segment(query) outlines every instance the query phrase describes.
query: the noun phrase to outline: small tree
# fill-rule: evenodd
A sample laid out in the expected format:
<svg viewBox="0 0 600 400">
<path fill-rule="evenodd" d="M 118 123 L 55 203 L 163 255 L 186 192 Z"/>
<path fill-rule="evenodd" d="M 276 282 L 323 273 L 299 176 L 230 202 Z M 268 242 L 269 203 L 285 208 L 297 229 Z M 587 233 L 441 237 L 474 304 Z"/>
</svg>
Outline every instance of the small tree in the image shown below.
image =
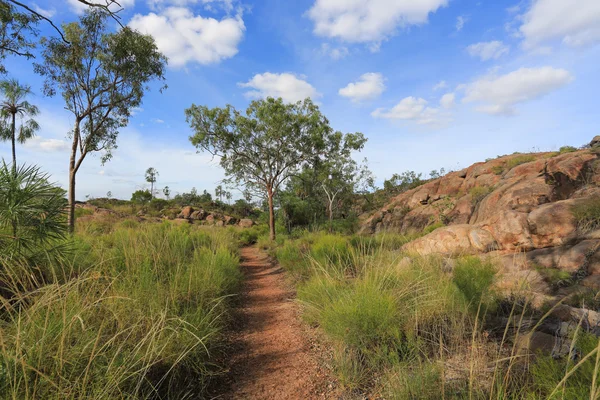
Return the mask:
<svg viewBox="0 0 600 400">
<path fill-rule="evenodd" d="M 111 199 L 112 197 L 112 192 L 110 191 L 108 191 L 106 195 L 107 197 L 107 199 Z"/>
<path fill-rule="evenodd" d="M 166 63 L 166 59 L 158 50 L 153 38 L 125 27 L 114 33 L 108 33 L 106 24 L 110 14 L 101 9 L 95 9 L 83 15 L 78 23 L 71 23 L 64 26 L 65 37 L 68 43 L 58 38 L 43 40 L 43 54 L 44 63 L 36 65 L 36 71 L 46 78 L 44 89 L 45 94 L 51 96 L 61 91 L 65 104 L 65 108 L 74 115 L 73 129 L 70 133 L 72 140 L 69 168 L 68 218 L 70 230 L 74 230 L 74 218 L 76 175 L 82 163 L 89 153 L 104 151 L 100 161 L 107 162 L 112 156 L 112 150 L 116 148 L 119 129 L 127 125 L 132 109 L 140 105 L 144 94 L 149 88 L 147 83 L 155 79 L 163 81 Z"/>
<path fill-rule="evenodd" d="M 165 188 L 163 188 L 163 193 L 167 200 L 169 200 L 171 192 L 169 186 L 165 186 Z"/>
<path fill-rule="evenodd" d="M 218 185 L 215 189 L 215 197 L 219 199 L 219 201 L 222 201 L 223 193 L 224 195 L 224 190 L 222 186 L 220 185 Z"/>
<path fill-rule="evenodd" d="M 275 213 L 274 198 L 281 185 L 304 166 L 316 158 L 329 156 L 336 148 L 330 144 L 335 143 L 335 138 L 343 135 L 332 130 L 327 119 L 323 116 L 316 105 L 309 99 L 293 104 L 285 104 L 281 98 L 252 101 L 245 114 L 241 113 L 229 105 L 224 108 L 210 109 L 206 107 L 193 105 L 186 111 L 186 119 L 195 133 L 190 138 L 191 143 L 199 149 L 220 157 L 220 163 L 228 177 L 227 182 L 237 184 L 260 194 L 267 199 L 269 215 L 270 239 L 275 240 Z"/>
<path fill-rule="evenodd" d="M 153 188 L 159 174 L 157 170 L 155 168 L 151 167 L 146 170 L 145 174 L 145 178 L 147 182 L 151 184 L 151 187 L 150 192 L 153 198 L 154 194 L 154 190 Z"/>
<path fill-rule="evenodd" d="M 152 197 L 151 193 L 147 190 L 137 190 L 132 194 L 131 201 L 132 203 L 141 204 L 145 204 L 149 203 L 152 199 Z"/>
<path fill-rule="evenodd" d="M 26 101 L 26 97 L 32 94 L 30 86 L 20 84 L 17 80 L 12 79 L 0 81 L 0 93 L 3 98 L 0 108 L 0 116 L 2 120 L 0 127 L 0 139 L 5 140 L 10 140 L 12 145 L 12 156 L 13 170 L 16 169 L 16 141 L 22 144 L 34 136 L 39 127 L 38 123 L 34 119 L 29 117 L 35 117 L 39 112 L 37 107 Z M 17 133 L 17 116 L 22 121 Z"/>
</svg>

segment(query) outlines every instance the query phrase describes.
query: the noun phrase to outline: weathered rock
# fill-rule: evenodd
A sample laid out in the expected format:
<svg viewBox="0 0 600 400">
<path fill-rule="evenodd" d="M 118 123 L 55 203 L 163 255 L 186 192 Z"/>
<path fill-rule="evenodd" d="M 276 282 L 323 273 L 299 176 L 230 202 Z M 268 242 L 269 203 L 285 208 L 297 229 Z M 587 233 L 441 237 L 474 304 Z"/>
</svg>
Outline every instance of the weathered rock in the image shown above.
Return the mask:
<svg viewBox="0 0 600 400">
<path fill-rule="evenodd" d="M 237 223 L 237 219 L 231 216 L 225 215 L 223 218 L 224 225 L 234 225 Z"/>
<path fill-rule="evenodd" d="M 251 228 L 254 224 L 254 222 L 250 219 L 241 219 L 238 224 L 240 227 L 245 228 Z"/>
<path fill-rule="evenodd" d="M 191 213 L 189 218 L 190 218 L 194 220 L 201 220 L 205 219 L 207 214 L 205 210 L 199 209 L 201 210 L 196 210 Z"/>
<path fill-rule="evenodd" d="M 543 205 L 531 212 L 528 217 L 528 222 L 534 247 L 539 248 L 555 246 L 560 246 L 573 240 L 576 235 L 576 222 L 571 210 L 576 200 L 565 200 Z"/>
<path fill-rule="evenodd" d="M 492 250 L 496 246 L 496 242 L 493 236 L 487 231 L 480 228 L 469 225 L 454 225 L 440 228 L 425 236 L 409 243 L 403 247 L 404 250 L 414 252 L 421 254 L 430 254 L 434 253 L 452 255 L 458 255 L 475 254 Z"/>
<path fill-rule="evenodd" d="M 476 225 L 490 232 L 495 239 L 499 249 L 508 250 L 528 250 L 533 248 L 533 242 L 528 227 L 527 214 L 519 212 L 502 209 L 483 222 Z"/>
<path fill-rule="evenodd" d="M 178 215 L 177 218 L 188 219 L 189 219 L 194 211 L 194 208 L 190 206 L 185 206 Z"/>
<path fill-rule="evenodd" d="M 541 353 L 554 356 L 553 357 L 559 358 L 569 354 L 571 346 L 571 341 L 558 336 L 552 335 L 543 332 L 535 331 L 518 337 L 517 344 L 518 353 L 526 352 L 533 354 L 537 354 Z"/>
<path fill-rule="evenodd" d="M 600 146 L 600 135 L 598 135 L 594 137 L 590 143 L 590 147 L 595 147 Z"/>
<path fill-rule="evenodd" d="M 545 248 L 531 251 L 526 254 L 527 259 L 531 266 L 540 266 L 546 268 L 558 268 L 565 271 L 574 272 L 580 269 L 587 269 L 591 256 L 595 254 L 600 244 L 599 240 L 585 240 L 573 246 L 565 246 Z"/>
</svg>

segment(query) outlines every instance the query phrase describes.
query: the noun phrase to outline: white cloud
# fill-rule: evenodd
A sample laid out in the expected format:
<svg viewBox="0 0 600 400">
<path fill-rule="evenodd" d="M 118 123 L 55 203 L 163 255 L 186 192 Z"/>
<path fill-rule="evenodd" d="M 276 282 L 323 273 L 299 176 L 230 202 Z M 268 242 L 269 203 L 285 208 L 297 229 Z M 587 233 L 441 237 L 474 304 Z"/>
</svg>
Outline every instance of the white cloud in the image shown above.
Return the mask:
<svg viewBox="0 0 600 400">
<path fill-rule="evenodd" d="M 56 13 L 56 9 L 53 8 L 45 9 L 41 7 L 37 4 L 33 2 L 33 9 L 39 14 L 47 18 L 52 18 Z"/>
<path fill-rule="evenodd" d="M 442 96 L 440 100 L 440 104 L 443 108 L 448 109 L 454 107 L 455 103 L 455 94 L 453 93 L 447 93 Z"/>
<path fill-rule="evenodd" d="M 497 59 L 509 52 L 509 47 L 500 41 L 491 41 L 489 42 L 482 42 L 470 45 L 467 48 L 468 53 L 473 57 L 477 57 L 484 61 L 492 59 Z"/>
<path fill-rule="evenodd" d="M 146 15 L 136 14 L 128 24 L 132 28 L 154 36 L 158 47 L 169 59 L 169 64 L 176 67 L 180 67 L 192 61 L 204 65 L 216 63 L 236 55 L 238 51 L 238 46 L 244 34 L 245 28 L 241 15 L 234 17 L 226 17 L 220 20 L 213 18 L 205 18 L 199 15 L 194 15 L 191 10 L 179 7 L 171 7 L 159 13 L 150 13 Z"/>
<path fill-rule="evenodd" d="M 360 43 L 379 42 L 394 34 L 397 28 L 426 23 L 430 13 L 434 12 L 441 7 L 447 5 L 448 0 L 371 0 L 367 1 L 359 0 L 316 0 L 307 14 L 314 23 L 314 33 L 320 36 L 341 39 L 350 42 Z"/>
<path fill-rule="evenodd" d="M 425 99 L 413 97 L 406 97 L 399 102 L 396 106 L 388 110 L 380 108 L 372 112 L 371 116 L 378 118 L 408 120 L 413 121 L 420 125 L 435 124 L 439 122 L 439 109 L 426 106 L 428 103 Z"/>
<path fill-rule="evenodd" d="M 520 32 L 524 38 L 524 46 L 529 49 L 534 48 L 546 42 L 560 40 L 570 46 L 582 46 L 600 42 L 600 1 L 596 0 L 534 0 L 531 6 L 524 15 L 520 16 L 523 22 L 520 28 Z"/>
<path fill-rule="evenodd" d="M 34 150 L 45 152 L 63 152 L 69 150 L 69 143 L 65 140 L 49 138 L 45 138 L 37 136 L 25 142 L 24 146 L 29 149 Z"/>
<path fill-rule="evenodd" d="M 166 5 L 171 6 L 177 6 L 182 7 L 200 4 L 204 5 L 205 9 L 212 11 L 214 11 L 215 5 L 218 7 L 221 7 L 227 11 L 231 11 L 233 8 L 233 0 L 148 0 L 147 2 L 151 8 L 155 10 L 162 7 Z"/>
<path fill-rule="evenodd" d="M 458 16 L 457 18 L 455 28 L 456 26 L 456 31 L 459 32 L 461 31 L 468 20 L 468 17 L 462 16 Z"/>
<path fill-rule="evenodd" d="M 434 92 L 435 91 L 447 88 L 448 86 L 446 82 L 447 81 L 442 80 L 433 87 Z"/>
<path fill-rule="evenodd" d="M 337 47 L 333 47 L 327 43 L 323 43 L 321 47 L 321 53 L 326 55 L 333 59 L 334 60 L 338 60 L 346 57 L 350 53 L 348 48 L 344 46 Z"/>
<path fill-rule="evenodd" d="M 71 8 L 75 13 L 81 15 L 91 7 L 77 0 L 67 0 Z M 121 9 L 132 9 L 135 4 L 135 0 L 119 0 L 118 5 L 113 3 L 109 8 L 113 11 L 117 11 Z M 88 3 L 103 5 L 107 4 L 106 0 L 87 0 Z"/>
<path fill-rule="evenodd" d="M 163 124 L 164 122 L 164 120 L 156 118 L 151 119 L 152 122 L 159 124 Z"/>
<path fill-rule="evenodd" d="M 542 67 L 538 68 L 522 68 L 504 75 L 485 77 L 466 85 L 464 102 L 475 102 L 484 104 L 476 109 L 485 113 L 499 115 L 511 115 L 515 113 L 515 105 L 521 103 L 541 97 L 570 83 L 574 78 L 567 70 L 550 67 Z"/>
<path fill-rule="evenodd" d="M 350 98 L 352 101 L 357 102 L 376 98 L 382 94 L 385 89 L 384 78 L 381 73 L 365 73 L 360 77 L 359 81 L 349 84 L 345 87 L 339 90 L 339 94 L 344 97 Z"/>
<path fill-rule="evenodd" d="M 245 93 L 246 96 L 252 98 L 261 98 L 272 97 L 277 98 L 281 97 L 285 102 L 294 102 L 302 100 L 308 97 L 313 98 L 321 97 L 315 88 L 300 76 L 300 77 L 290 73 L 273 73 L 267 72 L 262 74 L 257 74 L 247 82 L 238 84 L 240 87 L 254 89 Z"/>
<path fill-rule="evenodd" d="M 131 111 L 131 115 L 134 116 L 144 111 L 145 110 L 141 107 L 133 107 Z"/>
</svg>

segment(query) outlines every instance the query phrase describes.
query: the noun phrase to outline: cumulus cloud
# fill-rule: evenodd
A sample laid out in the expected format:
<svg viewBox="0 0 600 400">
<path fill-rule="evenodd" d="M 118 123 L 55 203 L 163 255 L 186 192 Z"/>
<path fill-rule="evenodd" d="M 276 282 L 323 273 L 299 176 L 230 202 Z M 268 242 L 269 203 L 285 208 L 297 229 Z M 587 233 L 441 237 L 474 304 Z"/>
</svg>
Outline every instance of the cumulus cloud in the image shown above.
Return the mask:
<svg viewBox="0 0 600 400">
<path fill-rule="evenodd" d="M 463 102 L 474 102 L 483 104 L 476 109 L 485 113 L 497 115 L 511 115 L 515 113 L 515 105 L 544 96 L 570 83 L 574 78 L 567 70 L 550 67 L 542 67 L 538 68 L 522 68 L 504 75 L 484 77 L 465 86 L 465 95 Z"/>
<path fill-rule="evenodd" d="M 58 139 L 49 138 L 45 138 L 38 136 L 26 141 L 24 145 L 27 149 L 35 150 L 45 152 L 64 152 L 69 150 L 69 143 L 64 140 Z"/>
<path fill-rule="evenodd" d="M 71 8 L 75 13 L 81 15 L 91 7 L 77 0 L 67 0 Z M 117 4 L 113 3 L 109 8 L 113 11 L 117 11 L 121 9 L 132 9 L 135 4 L 135 0 L 119 0 Z M 102 5 L 106 5 L 106 0 L 87 0 L 88 3 Z"/>
<path fill-rule="evenodd" d="M 467 49 L 468 53 L 473 57 L 477 57 L 484 61 L 492 59 L 497 59 L 509 52 L 509 47 L 500 41 L 491 41 L 489 42 L 481 42 L 468 46 Z"/>
<path fill-rule="evenodd" d="M 530 49 L 554 40 L 559 40 L 570 46 L 583 46 L 600 42 L 600 0 L 534 0 L 528 10 L 520 18 L 523 22 L 519 29 L 524 38 L 524 47 Z"/>
<path fill-rule="evenodd" d="M 33 2 L 33 9 L 39 14 L 47 18 L 52 18 L 56 13 L 56 9 L 53 8 L 45 9 L 41 7 L 37 4 Z"/>
<path fill-rule="evenodd" d="M 344 97 L 350 98 L 352 101 L 357 102 L 376 98 L 382 94 L 385 89 L 384 78 L 381 73 L 364 73 L 357 82 L 349 83 L 346 87 L 339 89 L 339 94 Z"/>
<path fill-rule="evenodd" d="M 455 103 L 455 94 L 453 93 L 447 93 L 442 96 L 440 100 L 440 104 L 443 108 L 448 109 L 454 107 Z"/>
<path fill-rule="evenodd" d="M 146 15 L 136 14 L 130 22 L 129 26 L 144 33 L 154 35 L 158 48 L 168 57 L 170 66 L 180 67 L 192 62 L 205 65 L 217 63 L 225 59 L 233 57 L 238 51 L 238 46 L 244 35 L 245 26 L 240 14 L 234 17 L 225 17 L 220 20 L 213 18 L 206 18 L 195 14 L 190 9 L 179 7 L 170 7 L 158 13 L 150 13 Z"/>
<path fill-rule="evenodd" d="M 394 34 L 398 28 L 427 23 L 429 14 L 448 4 L 448 0 L 421 0 L 417 1 L 411 0 L 372 0 L 368 1 L 348 0 L 316 0 L 306 15 L 314 22 L 314 33 L 320 36 L 341 39 L 345 41 L 358 43 L 379 42 Z"/>
<path fill-rule="evenodd" d="M 290 73 L 273 73 L 267 72 L 262 74 L 257 74 L 247 82 L 238 84 L 240 87 L 253 89 L 244 94 L 250 98 L 261 98 L 272 97 L 277 98 L 281 97 L 286 102 L 296 102 L 309 97 L 314 99 L 321 96 L 314 87 L 306 81 L 304 77 L 295 75 Z"/>
<path fill-rule="evenodd" d="M 376 118 L 395 119 L 413 121 L 421 125 L 435 124 L 439 122 L 440 113 L 438 108 L 427 107 L 428 102 L 424 99 L 410 96 L 403 99 L 396 105 L 392 108 L 388 110 L 381 108 L 374 110 L 371 115 Z"/>
</svg>

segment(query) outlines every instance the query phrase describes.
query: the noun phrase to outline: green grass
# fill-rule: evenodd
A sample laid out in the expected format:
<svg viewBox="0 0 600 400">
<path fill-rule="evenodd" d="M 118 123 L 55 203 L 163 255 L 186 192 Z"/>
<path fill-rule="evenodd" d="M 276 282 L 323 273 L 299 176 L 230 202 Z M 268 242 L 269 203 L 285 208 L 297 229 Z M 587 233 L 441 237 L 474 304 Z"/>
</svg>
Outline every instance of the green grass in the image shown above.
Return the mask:
<svg viewBox="0 0 600 400">
<path fill-rule="evenodd" d="M 577 223 L 578 229 L 582 232 L 587 232 L 600 229 L 600 199 L 596 197 L 591 197 L 573 206 L 571 210 L 574 217 Z"/>
<path fill-rule="evenodd" d="M 457 260 L 453 273 L 453 281 L 465 297 L 472 309 L 477 310 L 481 305 L 485 309 L 494 308 L 496 301 L 495 295 L 491 288 L 495 278 L 496 272 L 496 268 L 492 262 L 483 260 L 481 258 L 473 257 L 467 257 Z"/>
<path fill-rule="evenodd" d="M 469 193 L 471 197 L 471 202 L 474 206 L 480 202 L 493 191 L 493 187 L 483 186 L 475 186 L 469 190 Z"/>
<path fill-rule="evenodd" d="M 507 170 L 510 170 L 520 165 L 534 161 L 535 161 L 536 157 L 533 155 L 522 154 L 508 159 L 506 162 L 506 166 Z"/>
<path fill-rule="evenodd" d="M 558 153 L 561 154 L 569 153 L 577 151 L 577 148 L 576 148 L 572 146 L 562 146 L 561 148 L 560 146 Z"/>
<path fill-rule="evenodd" d="M 0 278 L 5 285 L 10 284 L 15 295 L 10 302 L 4 300 L 1 307 L 3 322 L 0 329 L 0 390 L 4 398 L 42 398 L 46 399 L 181 398 L 203 392 L 212 375 L 219 372 L 214 356 L 219 353 L 222 342 L 221 333 L 227 322 L 229 297 L 237 292 L 241 279 L 234 235 L 224 230 L 213 230 L 169 224 L 143 224 L 115 223 L 111 226 L 94 221 L 79 227 L 77 239 L 72 243 L 72 255 L 47 267 L 53 272 L 42 281 L 35 282 L 38 289 L 23 291 L 23 281 L 16 279 L 19 269 L 31 269 L 32 265 L 15 265 L 6 260 Z"/>
</svg>

